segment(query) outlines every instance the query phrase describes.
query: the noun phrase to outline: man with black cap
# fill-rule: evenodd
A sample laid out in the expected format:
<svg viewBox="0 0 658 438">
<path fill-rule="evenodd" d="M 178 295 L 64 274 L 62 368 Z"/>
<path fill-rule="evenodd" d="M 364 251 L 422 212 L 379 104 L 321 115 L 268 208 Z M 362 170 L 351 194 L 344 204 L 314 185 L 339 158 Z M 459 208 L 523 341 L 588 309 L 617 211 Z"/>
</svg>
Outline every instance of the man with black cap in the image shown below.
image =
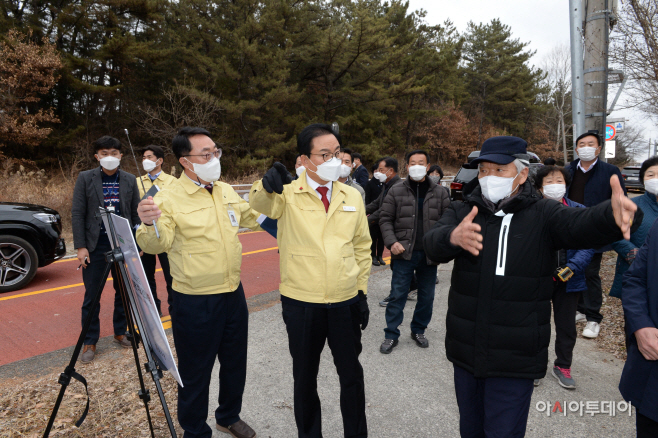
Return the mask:
<svg viewBox="0 0 658 438">
<path fill-rule="evenodd" d="M 611 199 L 591 208 L 569 208 L 551 199 L 542 199 L 528 180 L 527 143 L 519 137 L 500 136 L 486 140 L 477 159 L 472 162 L 479 170 L 478 178 L 464 186 L 464 202 L 453 202 L 423 240 L 428 258 L 442 264 L 454 260 L 446 323 L 446 354 L 453 364 L 456 396 L 460 414 L 461 437 L 489 436 L 524 437 L 534 380 L 545 376 L 548 362 L 553 277 L 558 249 L 578 249 L 602 246 L 629 235 L 642 221 L 642 213 L 624 194 L 617 176 L 610 177 Z"/>
</svg>

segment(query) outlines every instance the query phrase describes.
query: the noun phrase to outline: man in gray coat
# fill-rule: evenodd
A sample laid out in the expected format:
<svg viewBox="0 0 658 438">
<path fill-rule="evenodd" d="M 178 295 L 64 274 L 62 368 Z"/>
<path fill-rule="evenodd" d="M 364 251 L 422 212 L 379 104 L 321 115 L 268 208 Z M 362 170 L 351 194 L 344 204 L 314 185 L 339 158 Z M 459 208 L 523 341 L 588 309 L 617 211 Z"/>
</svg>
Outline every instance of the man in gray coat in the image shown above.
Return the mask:
<svg viewBox="0 0 658 438">
<path fill-rule="evenodd" d="M 385 339 L 380 348 L 380 353 L 389 354 L 397 344 L 400 334 L 399 327 L 403 319 L 403 312 L 414 274 L 416 275 L 418 295 L 411 326 L 411 337 L 419 347 L 426 348 L 430 345 L 423 332 L 431 320 L 437 270 L 437 264 L 427 258 L 423 245 L 423 237 L 440 218 L 450 204 L 449 194 L 446 189 L 426 176 L 429 167 L 429 156 L 424 150 L 415 150 L 406 155 L 408 178 L 390 188 L 381 206 L 379 224 L 385 245 L 390 249 L 392 256 L 391 267 L 392 271 L 391 294 L 386 309 L 386 318 Z"/>
<path fill-rule="evenodd" d="M 93 143 L 96 158 L 100 163 L 100 168 L 80 172 L 75 186 L 72 207 L 72 222 L 74 246 L 77 251 L 77 257 L 83 269 L 82 275 L 85 288 L 81 319 L 83 324 L 88 316 L 95 294 L 99 286 L 107 280 L 103 275 L 106 263 L 104 254 L 111 250 L 110 242 L 101 219 L 98 215 L 99 207 L 104 207 L 112 212 L 129 220 L 133 228 L 141 223 L 137 213 L 139 194 L 135 176 L 118 169 L 122 155 L 120 142 L 115 138 L 105 135 Z M 121 298 L 117 273 L 112 269 L 113 284 L 115 291 L 113 322 L 114 330 L 114 341 L 126 348 L 131 348 L 131 343 L 126 337 L 127 321 Z M 89 363 L 95 358 L 96 344 L 100 335 L 100 303 L 95 310 L 91 324 L 85 338 L 83 351 L 80 357 L 81 363 Z"/>
</svg>

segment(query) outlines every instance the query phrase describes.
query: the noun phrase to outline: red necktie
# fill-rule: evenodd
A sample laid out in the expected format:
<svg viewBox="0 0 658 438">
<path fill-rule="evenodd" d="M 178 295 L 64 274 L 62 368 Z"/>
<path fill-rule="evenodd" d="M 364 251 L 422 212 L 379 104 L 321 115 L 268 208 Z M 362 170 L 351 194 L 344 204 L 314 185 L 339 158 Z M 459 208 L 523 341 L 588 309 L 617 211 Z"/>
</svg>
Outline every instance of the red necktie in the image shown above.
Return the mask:
<svg viewBox="0 0 658 438">
<path fill-rule="evenodd" d="M 321 200 L 323 203 L 325 207 L 325 212 L 328 212 L 329 205 L 330 203 L 326 195 L 329 189 L 326 187 L 319 187 L 315 190 L 321 195 Z"/>
<path fill-rule="evenodd" d="M 208 190 L 208 191 L 212 196 L 213 186 L 209 184 L 209 185 L 204 186 L 205 189 Z"/>
</svg>

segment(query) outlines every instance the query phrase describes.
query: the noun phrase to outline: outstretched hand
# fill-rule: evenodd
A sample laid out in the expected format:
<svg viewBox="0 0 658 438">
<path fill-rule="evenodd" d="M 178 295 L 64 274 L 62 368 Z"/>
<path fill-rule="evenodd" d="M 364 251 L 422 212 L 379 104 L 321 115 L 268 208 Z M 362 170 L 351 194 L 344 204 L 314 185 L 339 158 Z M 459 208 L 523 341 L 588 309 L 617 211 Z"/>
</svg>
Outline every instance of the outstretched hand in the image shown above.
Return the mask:
<svg viewBox="0 0 658 438">
<path fill-rule="evenodd" d="M 274 193 L 281 194 L 283 191 L 283 186 L 291 183 L 293 179 L 291 175 L 283 164 L 279 162 L 275 162 L 262 179 L 263 188 L 269 193 Z"/>
<path fill-rule="evenodd" d="M 450 243 L 455 246 L 458 246 L 476 256 L 479 255 L 479 251 L 483 249 L 482 241 L 483 239 L 480 233 L 481 229 L 480 225 L 473 222 L 478 212 L 478 208 L 474 206 L 472 210 L 452 232 L 450 236 Z"/>
<path fill-rule="evenodd" d="M 615 222 L 622 232 L 625 240 L 630 240 L 632 222 L 637 210 L 637 205 L 625 196 L 623 189 L 622 189 L 617 175 L 612 175 L 610 179 L 610 185 L 612 189 L 612 194 L 611 201 Z"/>
</svg>

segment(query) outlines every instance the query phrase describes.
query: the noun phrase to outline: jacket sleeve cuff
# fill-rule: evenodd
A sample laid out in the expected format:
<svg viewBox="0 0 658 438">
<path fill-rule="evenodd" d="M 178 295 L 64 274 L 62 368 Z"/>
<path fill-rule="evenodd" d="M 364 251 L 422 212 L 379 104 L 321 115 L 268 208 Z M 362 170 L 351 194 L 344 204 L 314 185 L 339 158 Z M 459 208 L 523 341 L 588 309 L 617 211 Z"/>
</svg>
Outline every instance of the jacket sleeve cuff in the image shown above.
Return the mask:
<svg viewBox="0 0 658 438">
<path fill-rule="evenodd" d="M 627 327 L 629 333 L 634 334 L 638 330 L 644 328 L 651 327 L 655 328 L 655 325 L 649 316 L 643 315 L 636 318 L 631 319 L 627 319 Z"/>
<path fill-rule="evenodd" d="M 367 283 L 363 284 L 357 284 L 357 291 L 362 291 L 366 296 L 367 294 Z"/>
</svg>

